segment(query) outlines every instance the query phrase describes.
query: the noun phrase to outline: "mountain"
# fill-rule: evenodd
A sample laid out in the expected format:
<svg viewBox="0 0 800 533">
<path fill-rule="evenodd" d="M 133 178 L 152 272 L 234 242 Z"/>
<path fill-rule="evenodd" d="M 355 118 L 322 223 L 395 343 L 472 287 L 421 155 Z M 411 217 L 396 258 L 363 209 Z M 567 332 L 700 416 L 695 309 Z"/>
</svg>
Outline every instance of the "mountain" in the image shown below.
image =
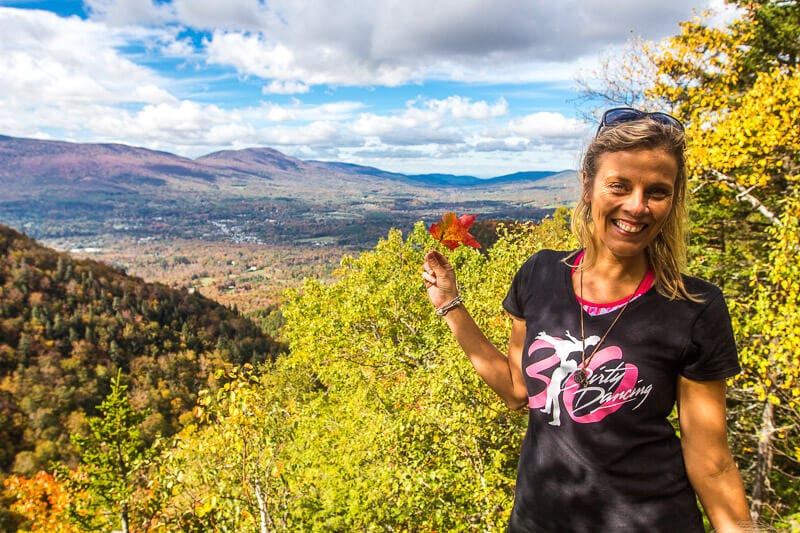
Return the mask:
<svg viewBox="0 0 800 533">
<path fill-rule="evenodd" d="M 404 175 L 371 167 L 336 162 L 306 161 L 291 157 L 271 148 L 254 148 L 218 151 L 193 160 L 165 152 L 117 144 L 94 144 L 28 139 L 0 136 L 0 181 L 5 187 L 8 198 L 23 197 L 54 187 L 68 189 L 75 193 L 97 192 L 104 193 L 140 192 L 142 187 L 169 188 L 184 191 L 207 191 L 222 188 L 232 180 L 239 182 L 253 179 L 276 183 L 311 183 L 320 189 L 335 183 L 338 188 L 343 184 L 379 185 L 389 181 L 399 184 L 429 187 L 452 186 L 488 187 L 510 181 L 537 181 L 558 172 L 523 172 L 495 178 L 482 179 L 472 176 L 441 174 Z"/>
<path fill-rule="evenodd" d="M 215 372 L 230 364 L 255 363 L 275 357 L 283 348 L 248 319 L 194 291 L 172 289 L 157 283 L 147 283 L 104 264 L 88 260 L 78 260 L 45 247 L 6 226 L 0 225 L 0 408 L 0 470 L 30 473 L 47 466 L 52 459 L 70 460 L 72 451 L 68 433 L 84 430 L 86 417 L 93 414 L 109 389 L 109 380 L 120 368 L 131 379 L 130 392 L 136 408 L 151 410 L 144 427 L 149 437 L 171 435 L 181 428 L 181 416 L 187 418 L 201 389 L 216 386 Z"/>
<path fill-rule="evenodd" d="M 142 186 L 184 188 L 188 186 L 201 190 L 212 189 L 216 176 L 208 168 L 190 159 L 163 152 L 117 144 L 82 144 L 57 141 L 47 141 L 0 136 L 0 181 L 3 185 L 8 198 L 24 197 L 37 192 L 59 190 L 73 194 L 92 192 L 112 193 L 131 192 Z"/>
<path fill-rule="evenodd" d="M 468 212 L 491 218 L 537 219 L 557 206 L 572 203 L 578 195 L 574 171 L 552 172 L 522 172 L 488 179 L 452 174 L 405 175 L 367 166 L 293 158 L 269 147 L 219 151 L 194 159 L 148 149 L 117 144 L 87 144 L 0 136 L 0 222 L 23 230 L 32 237 L 68 247 L 94 246 L 110 239 L 179 239 L 228 240 L 257 243 L 333 243 L 348 246 L 371 245 L 392 227 L 407 228 L 415 222 L 439 216 L 446 211 Z"/>
</svg>

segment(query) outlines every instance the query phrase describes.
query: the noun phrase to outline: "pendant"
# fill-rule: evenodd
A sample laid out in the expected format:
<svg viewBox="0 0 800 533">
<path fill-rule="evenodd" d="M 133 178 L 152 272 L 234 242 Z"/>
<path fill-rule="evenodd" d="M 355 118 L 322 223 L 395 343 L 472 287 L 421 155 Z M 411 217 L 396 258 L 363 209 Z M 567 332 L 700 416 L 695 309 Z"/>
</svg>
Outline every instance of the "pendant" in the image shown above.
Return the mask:
<svg viewBox="0 0 800 533">
<path fill-rule="evenodd" d="M 580 369 L 574 374 L 573 378 L 576 383 L 582 386 L 586 385 L 588 380 L 586 371 L 584 369 Z"/>
</svg>

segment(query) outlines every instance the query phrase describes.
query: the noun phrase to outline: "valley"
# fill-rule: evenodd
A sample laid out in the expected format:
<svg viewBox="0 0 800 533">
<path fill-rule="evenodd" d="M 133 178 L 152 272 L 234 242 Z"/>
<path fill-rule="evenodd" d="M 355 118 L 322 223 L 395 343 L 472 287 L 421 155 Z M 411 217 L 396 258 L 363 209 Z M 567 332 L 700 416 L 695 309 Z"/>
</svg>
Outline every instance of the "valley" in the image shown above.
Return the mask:
<svg viewBox="0 0 800 533">
<path fill-rule="evenodd" d="M 555 208 L 573 203 L 579 192 L 574 171 L 550 172 L 524 172 L 485 180 L 463 175 L 405 175 L 357 165 L 298 160 L 266 147 L 218 152 L 194 160 L 167 153 L 120 145 L 71 143 L 0 136 L 0 223 L 16 229 L 51 248 L 106 262 L 131 274 L 177 288 L 189 288 L 244 311 L 259 309 L 274 302 L 284 288 L 295 285 L 305 276 L 328 277 L 343 256 L 371 248 L 394 227 L 406 233 L 420 220 L 428 225 L 450 211 L 475 214 L 479 220 L 539 220 Z"/>
</svg>

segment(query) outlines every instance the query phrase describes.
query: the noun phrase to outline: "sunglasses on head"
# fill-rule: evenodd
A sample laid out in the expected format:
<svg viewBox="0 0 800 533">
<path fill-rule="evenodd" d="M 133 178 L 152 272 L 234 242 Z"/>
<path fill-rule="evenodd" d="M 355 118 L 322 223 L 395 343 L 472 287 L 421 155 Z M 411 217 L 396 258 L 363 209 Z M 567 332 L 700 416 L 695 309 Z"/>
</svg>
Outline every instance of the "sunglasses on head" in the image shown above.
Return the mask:
<svg viewBox="0 0 800 533">
<path fill-rule="evenodd" d="M 661 112 L 646 112 L 628 107 L 621 107 L 607 110 L 604 113 L 597 131 L 596 136 L 605 128 L 616 126 L 620 124 L 648 118 L 661 124 L 677 128 L 683 131 L 685 126 L 676 118 L 668 114 Z"/>
</svg>

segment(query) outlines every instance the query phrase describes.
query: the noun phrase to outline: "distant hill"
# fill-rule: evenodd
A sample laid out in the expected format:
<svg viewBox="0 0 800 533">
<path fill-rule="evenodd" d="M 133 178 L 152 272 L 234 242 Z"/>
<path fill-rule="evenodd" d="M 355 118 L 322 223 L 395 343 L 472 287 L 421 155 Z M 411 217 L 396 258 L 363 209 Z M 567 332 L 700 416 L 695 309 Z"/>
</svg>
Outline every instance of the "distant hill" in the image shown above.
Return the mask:
<svg viewBox="0 0 800 533">
<path fill-rule="evenodd" d="M 535 220 L 558 206 L 572 203 L 578 195 L 574 171 L 539 171 L 523 172 L 487 179 L 455 174 L 429 174 L 407 175 L 349 163 L 300 160 L 266 147 L 218 151 L 193 160 L 164 152 L 116 144 L 94 144 L 0 137 L 0 223 L 22 230 L 36 239 L 64 243 L 64 248 L 93 246 L 118 239 L 179 239 L 224 240 L 269 244 L 324 243 L 360 247 L 370 246 L 392 227 L 408 229 L 418 220 L 438 219 L 444 211 L 471 212 L 482 218 Z"/>
<path fill-rule="evenodd" d="M 279 183 L 284 193 L 292 196 L 292 189 L 285 186 L 294 184 L 300 192 L 310 184 L 320 189 L 332 186 L 353 185 L 373 186 L 387 184 L 429 187 L 452 186 L 488 187 L 510 181 L 536 181 L 559 172 L 523 172 L 495 178 L 482 179 L 472 176 L 441 174 L 404 175 L 371 167 L 336 162 L 306 161 L 291 157 L 271 148 L 253 148 L 215 152 L 193 160 L 168 153 L 118 144 L 95 144 L 29 139 L 0 136 L 0 181 L 4 186 L 8 198 L 27 197 L 37 192 L 51 191 L 53 187 L 67 188 L 75 193 L 97 192 L 112 193 L 141 193 L 144 188 L 163 188 L 186 192 L 225 189 L 233 183 L 242 186 L 252 180 L 260 181 L 265 188 Z"/>
<path fill-rule="evenodd" d="M 56 141 L 48 141 L 0 136 L 0 182 L 9 198 L 22 197 L 44 190 L 63 189 L 72 194 L 82 194 L 86 192 L 105 192 L 109 193 L 132 192 L 143 186 L 209 189 L 217 177 L 201 164 L 189 159 L 167 153 L 117 144 L 84 144 Z"/>
<path fill-rule="evenodd" d="M 181 418 L 189 415 L 200 389 L 215 386 L 215 371 L 230 363 L 260 362 L 275 357 L 283 348 L 260 331 L 253 322 L 200 294 L 143 281 L 99 262 L 75 259 L 42 246 L 10 228 L 0 225 L 0 406 L 0 470 L 28 473 L 47 466 L 50 460 L 72 458 L 68 433 L 83 430 L 87 414 L 91 416 L 108 391 L 109 379 L 121 368 L 130 378 L 134 406 L 152 411 L 145 424 L 148 436 L 173 434 L 181 427 Z"/>
</svg>

